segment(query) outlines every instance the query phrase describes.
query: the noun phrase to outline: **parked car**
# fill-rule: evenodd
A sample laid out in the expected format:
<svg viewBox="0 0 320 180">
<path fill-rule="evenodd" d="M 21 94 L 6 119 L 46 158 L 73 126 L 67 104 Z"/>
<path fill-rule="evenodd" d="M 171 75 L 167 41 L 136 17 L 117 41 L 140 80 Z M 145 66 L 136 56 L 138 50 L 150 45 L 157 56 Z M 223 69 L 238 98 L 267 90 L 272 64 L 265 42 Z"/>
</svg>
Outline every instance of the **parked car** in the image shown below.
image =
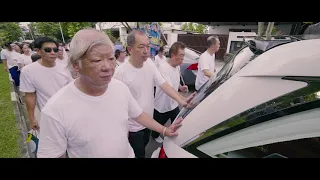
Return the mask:
<svg viewBox="0 0 320 180">
<path fill-rule="evenodd" d="M 180 69 L 181 75 L 185 84 L 191 86 L 189 85 L 194 86 L 198 70 L 198 63 L 201 52 L 197 51 L 188 47 L 186 48 L 185 49 L 185 55 L 183 63 L 180 65 Z M 217 62 L 216 60 L 216 68 L 218 71 L 223 67 L 224 63 L 225 62 Z M 169 49 L 168 45 L 165 49 L 165 54 L 166 58 L 169 58 Z"/>
<path fill-rule="evenodd" d="M 184 118 L 182 125 L 177 131 L 179 135 L 173 138 L 165 137 L 162 147 L 153 152 L 152 158 L 256 158 L 281 158 L 320 157 L 320 73 L 319 69 L 320 65 L 320 39 L 293 41 L 251 41 L 234 55 L 218 74 L 200 88 L 190 107 L 182 109 L 178 116 Z"/>
</svg>

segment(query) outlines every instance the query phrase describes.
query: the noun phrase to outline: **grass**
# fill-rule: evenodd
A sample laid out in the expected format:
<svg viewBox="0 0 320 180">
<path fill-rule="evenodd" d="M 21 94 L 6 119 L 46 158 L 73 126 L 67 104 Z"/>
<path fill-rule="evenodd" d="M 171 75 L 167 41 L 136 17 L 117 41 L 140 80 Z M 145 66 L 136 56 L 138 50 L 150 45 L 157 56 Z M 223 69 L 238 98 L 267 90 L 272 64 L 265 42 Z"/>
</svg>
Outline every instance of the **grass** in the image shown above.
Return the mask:
<svg viewBox="0 0 320 180">
<path fill-rule="evenodd" d="M 17 127 L 16 118 L 15 118 L 13 102 L 11 100 L 10 91 L 10 87 L 8 73 L 3 71 L 3 64 L 0 64 L 0 158 L 17 158 L 21 157 L 21 151 L 19 145 L 19 131 Z"/>
</svg>

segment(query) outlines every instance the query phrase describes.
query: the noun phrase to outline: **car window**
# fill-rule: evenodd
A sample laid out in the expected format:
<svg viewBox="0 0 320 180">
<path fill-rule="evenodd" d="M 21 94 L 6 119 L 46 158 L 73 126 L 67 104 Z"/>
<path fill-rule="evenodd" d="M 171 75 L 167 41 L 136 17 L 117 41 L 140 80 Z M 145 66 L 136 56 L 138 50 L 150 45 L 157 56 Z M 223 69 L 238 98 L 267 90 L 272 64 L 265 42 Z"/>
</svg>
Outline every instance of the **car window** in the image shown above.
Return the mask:
<svg viewBox="0 0 320 180">
<path fill-rule="evenodd" d="M 248 47 L 246 47 L 242 49 L 231 58 L 229 62 L 227 62 L 219 72 L 215 75 L 210 78 L 197 92 L 197 94 L 191 102 L 192 106 L 187 108 L 182 109 L 182 110 L 179 116 L 184 118 L 199 104 L 216 89 L 228 79 L 245 66 L 248 62 L 252 60 L 255 56 Z"/>
<path fill-rule="evenodd" d="M 252 147 L 234 151 L 227 152 L 220 154 L 216 155 L 217 157 L 222 158 L 320 158 L 320 137 L 313 137 L 315 138 L 310 138 L 298 139 L 294 140 L 275 143 Z"/>
</svg>

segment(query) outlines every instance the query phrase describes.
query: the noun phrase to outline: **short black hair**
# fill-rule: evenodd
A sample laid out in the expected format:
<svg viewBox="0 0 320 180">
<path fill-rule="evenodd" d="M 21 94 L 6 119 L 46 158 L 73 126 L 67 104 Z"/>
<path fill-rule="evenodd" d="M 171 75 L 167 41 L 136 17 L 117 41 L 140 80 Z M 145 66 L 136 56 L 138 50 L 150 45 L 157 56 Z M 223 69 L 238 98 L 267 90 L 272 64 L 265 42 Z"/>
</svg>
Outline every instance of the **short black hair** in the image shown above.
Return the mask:
<svg viewBox="0 0 320 180">
<path fill-rule="evenodd" d="M 115 52 L 115 56 L 117 60 L 120 55 L 121 52 L 118 48 Z"/>
<path fill-rule="evenodd" d="M 59 47 L 58 43 L 54 40 L 48 37 L 38 37 L 34 42 L 34 48 L 41 49 L 43 44 L 46 43 L 55 43 L 57 47 Z"/>
<path fill-rule="evenodd" d="M 59 44 L 63 44 L 61 45 L 64 46 L 66 44 L 64 43 L 60 40 L 57 40 L 58 45 Z"/>
<path fill-rule="evenodd" d="M 169 58 L 173 57 L 172 56 L 172 54 L 177 55 L 177 54 L 179 50 L 180 49 L 184 50 L 186 47 L 187 46 L 183 43 L 178 41 L 174 43 L 173 43 L 170 48 L 169 51 Z"/>
<path fill-rule="evenodd" d="M 33 52 L 34 48 L 34 42 L 33 42 L 29 44 L 29 47 Z"/>
<path fill-rule="evenodd" d="M 12 42 L 8 42 L 3 45 L 8 48 L 11 47 Z"/>
<path fill-rule="evenodd" d="M 159 49 L 159 52 L 164 52 L 164 47 L 162 45 Z"/>
<path fill-rule="evenodd" d="M 35 53 L 31 55 L 32 62 L 36 62 L 37 60 L 41 58 L 41 56 Z"/>
</svg>

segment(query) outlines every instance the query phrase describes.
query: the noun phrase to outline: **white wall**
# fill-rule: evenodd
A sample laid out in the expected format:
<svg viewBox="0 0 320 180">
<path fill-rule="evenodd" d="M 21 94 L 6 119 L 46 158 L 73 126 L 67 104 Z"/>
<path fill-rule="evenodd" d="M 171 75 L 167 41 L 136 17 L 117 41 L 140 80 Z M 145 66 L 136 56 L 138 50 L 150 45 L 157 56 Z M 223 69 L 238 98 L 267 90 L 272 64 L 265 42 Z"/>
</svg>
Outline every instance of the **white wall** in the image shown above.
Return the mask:
<svg viewBox="0 0 320 180">
<path fill-rule="evenodd" d="M 259 25 L 245 25 L 247 26 L 239 25 L 222 25 L 218 26 L 210 26 L 209 30 L 209 34 L 228 34 L 230 29 L 250 29 L 251 31 L 252 32 L 256 32 L 257 34 L 258 26 Z M 283 25 L 275 25 L 275 26 L 277 29 L 282 31 L 285 35 L 289 35 L 291 30 L 292 26 L 291 24 L 287 24 Z M 267 26 L 264 27 L 267 28 Z"/>
<path fill-rule="evenodd" d="M 209 30 L 209 34 L 229 34 L 229 30 L 232 29 L 249 29 L 255 32 L 257 31 L 258 27 L 257 25 L 248 25 L 244 26 L 240 25 L 221 25 L 219 26 L 211 26 Z"/>
<path fill-rule="evenodd" d="M 227 48 L 226 53 L 229 53 L 231 42 L 232 41 L 243 41 L 243 38 L 237 38 L 237 36 L 254 36 L 257 34 L 254 32 L 230 32 L 229 35 Z M 253 38 L 247 38 L 250 39 L 255 39 Z"/>
</svg>

